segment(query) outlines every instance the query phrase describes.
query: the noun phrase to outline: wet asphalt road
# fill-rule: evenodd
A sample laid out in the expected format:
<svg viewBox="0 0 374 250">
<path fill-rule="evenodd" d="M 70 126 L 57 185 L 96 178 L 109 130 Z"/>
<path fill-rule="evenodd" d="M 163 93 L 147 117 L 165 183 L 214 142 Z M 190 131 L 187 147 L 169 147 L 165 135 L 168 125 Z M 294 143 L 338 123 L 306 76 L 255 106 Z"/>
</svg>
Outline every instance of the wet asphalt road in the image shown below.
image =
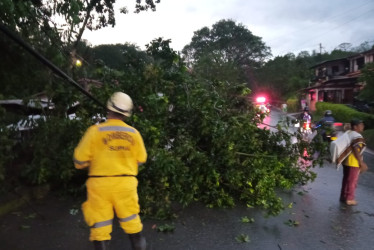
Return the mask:
<svg viewBox="0 0 374 250">
<path fill-rule="evenodd" d="M 148 243 L 148 250 L 204 250 L 208 249 L 221 250 L 242 249 L 297 250 L 334 249 L 349 250 L 363 250 L 374 249 L 374 156 L 365 153 L 364 158 L 369 164 L 370 171 L 361 175 L 356 193 L 356 197 L 359 202 L 358 206 L 350 207 L 343 205 L 338 201 L 342 176 L 342 169 L 337 171 L 334 166 L 327 164 L 320 168 L 315 169 L 318 175 L 315 181 L 304 186 L 299 186 L 280 194 L 286 204 L 292 204 L 292 208 L 287 208 L 283 213 L 276 217 L 265 218 L 261 210 L 249 208 L 239 205 L 233 209 L 209 209 L 199 204 L 195 204 L 185 209 L 177 211 L 178 218 L 172 221 L 144 220 L 144 230 Z M 51 195 L 46 199 L 34 202 L 13 213 L 7 215 L 0 218 L 0 248 L 5 250 L 30 249 L 46 250 L 53 249 L 94 249 L 88 241 L 88 229 L 83 222 L 81 213 L 78 209 L 82 200 L 76 199 L 60 199 Z M 130 249 L 127 238 L 115 222 L 111 250 Z M 153 227 L 167 224 L 174 225 L 175 231 L 167 233 L 157 232 Z M 272 111 L 269 123 L 273 123 L 281 113 Z M 239 243 L 236 239 L 240 235 L 247 236 L 248 242 Z M 241 223 L 241 217 L 253 218 L 253 223 Z"/>
</svg>

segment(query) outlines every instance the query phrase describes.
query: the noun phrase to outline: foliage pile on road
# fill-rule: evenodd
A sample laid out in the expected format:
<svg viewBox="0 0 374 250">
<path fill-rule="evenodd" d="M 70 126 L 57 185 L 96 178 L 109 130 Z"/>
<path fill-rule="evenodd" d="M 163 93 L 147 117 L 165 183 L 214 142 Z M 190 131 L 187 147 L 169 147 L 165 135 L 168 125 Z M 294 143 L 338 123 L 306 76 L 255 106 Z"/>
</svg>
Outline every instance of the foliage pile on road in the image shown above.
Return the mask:
<svg viewBox="0 0 374 250">
<path fill-rule="evenodd" d="M 113 91 L 124 91 L 133 98 L 135 106 L 134 114 L 128 122 L 139 130 L 143 137 L 150 157 L 139 175 L 139 195 L 143 214 L 150 216 L 168 217 L 173 201 L 185 206 L 195 201 L 200 201 L 211 207 L 232 207 L 239 201 L 250 207 L 263 207 L 270 214 L 278 214 L 283 208 L 282 201 L 277 192 L 311 180 L 316 177 L 311 167 L 299 167 L 298 162 L 305 148 L 311 155 L 318 145 L 291 142 L 291 135 L 279 125 L 275 133 L 257 127 L 263 118 L 257 115 L 247 97 L 251 91 L 248 86 L 255 86 L 254 70 L 262 66 L 271 51 L 259 38 L 253 35 L 242 25 L 237 25 L 231 20 L 220 21 L 211 30 L 203 28 L 186 48 L 187 55 L 194 56 L 188 69 L 177 53 L 170 48 L 170 40 L 154 39 L 147 48 L 146 53 L 140 52 L 131 45 L 117 46 L 124 60 L 110 63 L 93 56 L 95 51 L 81 41 L 82 33 L 86 27 L 96 29 L 114 24 L 112 0 L 92 6 L 96 1 L 76 1 L 68 5 L 63 1 L 54 1 L 47 5 L 36 5 L 42 1 L 5 1 L 0 15 L 8 26 L 18 31 L 29 42 L 75 79 L 80 81 L 103 104 Z M 25 104 L 36 93 L 42 91 L 54 102 L 54 109 L 40 111 L 43 119 L 39 119 L 33 129 L 19 137 L 20 132 L 6 129 L 6 119 L 1 120 L 0 179 L 11 180 L 10 186 L 17 182 L 10 176 L 21 171 L 20 182 L 32 185 L 50 184 L 54 188 L 72 193 L 83 193 L 85 173 L 74 169 L 72 162 L 73 150 L 87 127 L 93 123 L 92 118 L 106 113 L 97 104 L 83 96 L 61 79 L 45 69 L 22 50 L 1 36 L 1 48 L 5 56 L 1 63 L 7 70 L 0 73 L 0 81 L 7 83 L 3 93 L 5 99 L 16 97 L 25 99 Z M 66 20 L 62 25 L 69 29 L 60 29 L 49 20 L 54 14 L 59 14 Z M 79 56 L 88 55 L 81 68 L 71 66 Z M 77 119 L 68 119 L 66 114 L 77 108 L 73 105 L 78 103 L 79 107 L 75 112 Z M 104 55 L 114 47 L 101 47 Z M 207 46 L 200 46 L 208 38 Z M 197 47 L 201 53 L 195 54 Z"/>
<path fill-rule="evenodd" d="M 232 207 L 238 200 L 252 207 L 261 207 L 276 215 L 284 206 L 276 193 L 278 189 L 288 189 L 299 183 L 308 181 L 316 177 L 309 168 L 302 170 L 297 164 L 302 149 L 311 145 L 291 144 L 291 135 L 281 129 L 274 133 L 264 129 L 260 129 L 256 126 L 261 121 L 247 98 L 250 91 L 245 84 L 234 84 L 229 82 L 211 81 L 192 77 L 178 56 L 169 46 L 169 41 L 155 39 L 146 51 L 154 59 L 154 63 L 146 66 L 143 77 L 138 81 L 124 77 L 120 81 L 124 90 L 132 96 L 136 103 L 136 109 L 131 123 L 142 132 L 149 155 L 149 159 L 139 177 L 140 183 L 139 187 L 143 213 L 149 215 L 166 216 L 173 201 L 186 205 L 194 201 L 201 201 L 211 207 Z"/>
<path fill-rule="evenodd" d="M 136 127 L 143 135 L 149 158 L 139 176 L 139 188 L 142 211 L 145 215 L 165 217 L 169 214 L 172 202 L 175 201 L 185 206 L 195 201 L 200 201 L 211 207 L 232 207 L 239 201 L 251 207 L 263 207 L 271 214 L 278 214 L 283 208 L 282 202 L 277 194 L 278 190 L 289 189 L 298 183 L 304 183 L 316 177 L 310 168 L 301 169 L 297 164 L 301 151 L 312 145 L 291 144 L 291 135 L 279 128 L 275 133 L 256 127 L 262 119 L 256 113 L 247 97 L 250 92 L 246 84 L 242 84 L 218 81 L 210 81 L 192 76 L 177 54 L 169 46 L 170 40 L 155 39 L 148 47 L 147 52 L 150 63 L 141 62 L 136 68 L 142 72 L 109 70 L 101 65 L 91 74 L 102 81 L 103 87 L 90 90 L 103 103 L 113 91 L 120 90 L 128 93 L 133 98 L 135 106 L 134 114 L 128 123 Z M 26 158 L 23 174 L 28 183 L 35 184 L 51 183 L 55 187 L 79 193 L 84 181 L 83 175 L 73 168 L 71 158 L 73 150 L 85 129 L 92 123 L 91 119 L 95 114 L 104 112 L 94 103 L 77 94 L 71 87 L 62 84 L 60 79 L 55 79 L 47 89 L 57 106 L 53 114 L 46 114 L 46 121 L 40 120 L 32 135 L 18 149 L 17 156 Z M 68 120 L 65 115 L 67 105 L 79 100 L 81 105 L 77 112 L 78 119 Z"/>
</svg>

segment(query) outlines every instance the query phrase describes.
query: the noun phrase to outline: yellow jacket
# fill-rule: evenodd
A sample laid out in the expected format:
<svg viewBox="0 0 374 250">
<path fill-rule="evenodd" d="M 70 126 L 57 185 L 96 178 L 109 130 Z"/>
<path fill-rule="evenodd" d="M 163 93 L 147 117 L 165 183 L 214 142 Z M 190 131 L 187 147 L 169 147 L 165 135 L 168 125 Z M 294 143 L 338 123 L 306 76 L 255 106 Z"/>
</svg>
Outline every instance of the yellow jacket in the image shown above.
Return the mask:
<svg viewBox="0 0 374 250">
<path fill-rule="evenodd" d="M 109 119 L 104 123 L 103 123 L 89 127 L 78 145 L 74 151 L 74 165 L 78 170 L 89 166 L 89 176 L 102 176 L 125 175 L 132 175 L 136 176 L 138 173 L 138 165 L 146 162 L 147 155 L 143 140 L 139 132 L 134 128 L 128 125 L 123 121 L 115 119 Z"/>
</svg>

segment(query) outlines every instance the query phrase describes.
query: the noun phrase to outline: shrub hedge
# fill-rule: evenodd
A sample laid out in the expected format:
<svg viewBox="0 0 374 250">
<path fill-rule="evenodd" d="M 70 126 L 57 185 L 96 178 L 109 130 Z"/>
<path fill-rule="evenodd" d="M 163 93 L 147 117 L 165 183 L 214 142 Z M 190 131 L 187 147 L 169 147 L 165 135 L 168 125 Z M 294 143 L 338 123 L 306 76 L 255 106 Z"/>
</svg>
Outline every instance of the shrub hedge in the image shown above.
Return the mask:
<svg viewBox="0 0 374 250">
<path fill-rule="evenodd" d="M 366 129 L 373 129 L 374 127 L 374 115 L 357 111 L 351 108 L 350 108 L 343 104 L 337 104 L 325 102 L 317 102 L 316 105 L 316 111 L 317 115 L 319 115 L 323 116 L 324 111 L 327 110 L 331 110 L 336 120 L 341 122 L 348 123 L 350 122 L 352 118 L 362 119 L 364 121 Z"/>
<path fill-rule="evenodd" d="M 286 102 L 287 104 L 287 111 L 290 112 L 297 112 L 299 109 L 298 103 L 298 99 L 296 98 L 289 98 L 289 100 L 288 98 Z"/>
</svg>

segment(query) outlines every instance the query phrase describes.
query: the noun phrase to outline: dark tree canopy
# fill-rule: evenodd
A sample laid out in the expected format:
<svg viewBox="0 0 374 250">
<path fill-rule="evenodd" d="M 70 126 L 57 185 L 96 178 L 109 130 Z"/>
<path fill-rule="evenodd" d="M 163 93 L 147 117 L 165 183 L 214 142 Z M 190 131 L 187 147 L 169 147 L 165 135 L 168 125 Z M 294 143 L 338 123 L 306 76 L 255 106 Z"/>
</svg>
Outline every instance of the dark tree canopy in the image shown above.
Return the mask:
<svg viewBox="0 0 374 250">
<path fill-rule="evenodd" d="M 57 0 L 28 0 L 22 1 L 2 0 L 0 6 L 0 19 L 2 24 L 18 35 L 42 55 L 49 59 L 56 65 L 73 77 L 83 77 L 87 74 L 86 69 L 78 71 L 73 69 L 76 59 L 83 59 L 83 52 L 81 48 L 85 41 L 81 41 L 85 29 L 95 30 L 115 25 L 115 17 L 114 6 L 115 0 L 73 0 L 69 1 Z M 10 68 L 12 73 L 7 75 L 7 71 L 0 72 L 0 81 L 10 83 L 4 88 L 2 93 L 6 96 L 26 96 L 45 90 L 47 83 L 53 83 L 53 76 L 46 67 L 34 59 L 4 34 L 0 31 L 0 42 L 3 46 L 0 48 L 3 52 L 2 68 Z M 145 0 L 147 1 L 134 0 L 133 3 L 138 11 L 150 9 L 155 10 L 156 6 L 160 1 Z M 131 56 L 119 61 L 116 66 L 110 65 L 116 68 L 120 62 L 131 64 L 136 67 L 135 62 L 136 53 L 129 47 L 124 50 Z M 27 87 L 23 87 L 19 79 L 28 79 Z M 31 69 L 27 63 L 31 60 L 35 61 L 36 66 Z M 123 61 L 130 58 L 131 62 L 125 62 Z M 83 60 L 90 61 L 87 57 Z M 127 13 L 125 10 L 120 12 Z"/>
<path fill-rule="evenodd" d="M 229 80 L 246 81 L 248 78 L 248 71 L 261 66 L 267 58 L 271 55 L 270 48 L 265 45 L 261 38 L 252 34 L 244 25 L 235 23 L 235 21 L 229 19 L 227 20 L 221 20 L 212 26 L 212 28 L 205 27 L 195 32 L 191 42 L 185 46 L 182 52 L 187 62 L 196 72 L 206 76 L 206 72 L 209 72 L 219 80 Z M 235 79 L 235 75 L 242 75 L 239 79 Z"/>
<path fill-rule="evenodd" d="M 359 97 L 368 102 L 372 103 L 374 99 L 374 63 L 368 63 L 362 71 L 363 74 L 362 75 L 361 80 L 365 81 L 365 86 L 361 92 L 360 93 Z"/>
<path fill-rule="evenodd" d="M 136 0 L 136 8 L 135 13 L 138 13 L 145 10 L 152 9 L 150 10 L 155 11 L 156 9 L 156 5 L 154 4 L 160 3 L 160 0 L 145 0 L 145 4 L 141 3 L 144 1 L 140 0 Z"/>
<path fill-rule="evenodd" d="M 141 67 L 141 65 L 150 60 L 150 58 L 147 58 L 146 53 L 138 49 L 135 45 L 129 44 L 102 44 L 104 45 L 99 45 L 92 48 L 91 52 L 93 56 L 96 60 L 101 60 L 106 63 L 104 64 L 112 69 L 121 70 L 128 69 L 131 67 L 135 69 Z"/>
<path fill-rule="evenodd" d="M 232 20 L 222 20 L 213 25 L 212 29 L 205 27 L 195 32 L 191 42 L 183 49 L 183 53 L 194 62 L 198 62 L 203 57 L 210 55 L 213 61 L 228 63 L 233 62 L 239 65 L 251 66 L 260 65 L 271 55 L 270 50 L 262 41 L 261 38 L 254 35 L 246 27 L 241 24 L 237 24 Z"/>
</svg>

